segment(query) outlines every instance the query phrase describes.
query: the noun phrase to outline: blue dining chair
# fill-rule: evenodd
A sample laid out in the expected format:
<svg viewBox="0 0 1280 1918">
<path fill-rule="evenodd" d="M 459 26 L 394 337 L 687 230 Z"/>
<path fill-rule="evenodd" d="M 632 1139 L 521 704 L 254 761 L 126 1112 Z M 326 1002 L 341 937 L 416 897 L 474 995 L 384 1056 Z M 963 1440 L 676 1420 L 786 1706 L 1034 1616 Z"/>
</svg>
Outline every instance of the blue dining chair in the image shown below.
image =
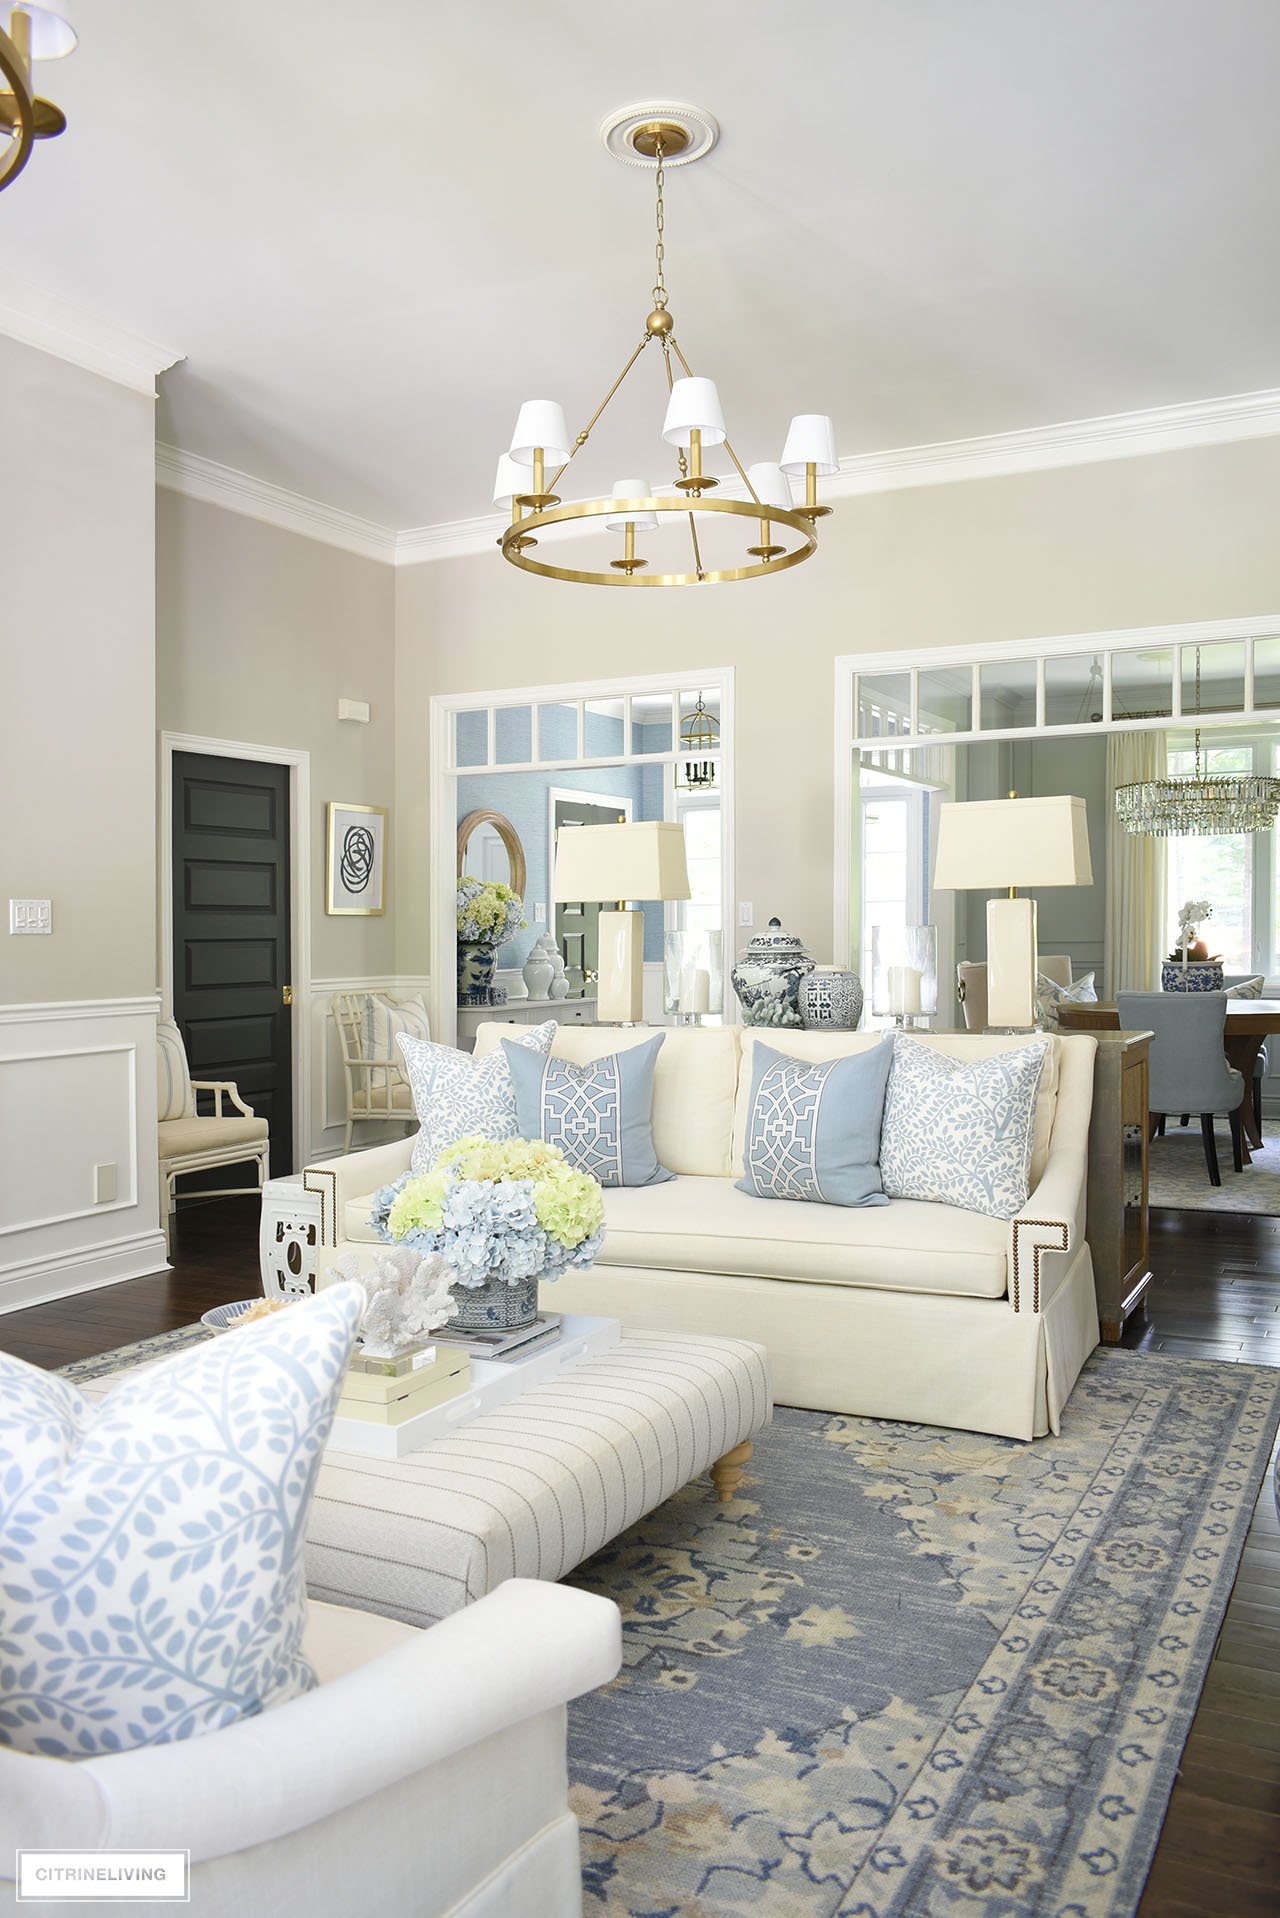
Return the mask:
<svg viewBox="0 0 1280 1918">
<path fill-rule="evenodd" d="M 1214 1133 L 1214 1115 L 1225 1112 L 1230 1123 L 1235 1171 L 1243 1170 L 1240 1105 L 1245 1095 L 1244 1077 L 1227 1063 L 1223 1046 L 1227 1001 L 1226 991 L 1189 993 L 1121 992 L 1115 996 L 1122 1030 L 1150 1030 L 1154 1035 L 1150 1051 L 1148 1104 L 1151 1115 L 1199 1113 L 1209 1179 L 1214 1186 L 1221 1186 Z"/>
</svg>

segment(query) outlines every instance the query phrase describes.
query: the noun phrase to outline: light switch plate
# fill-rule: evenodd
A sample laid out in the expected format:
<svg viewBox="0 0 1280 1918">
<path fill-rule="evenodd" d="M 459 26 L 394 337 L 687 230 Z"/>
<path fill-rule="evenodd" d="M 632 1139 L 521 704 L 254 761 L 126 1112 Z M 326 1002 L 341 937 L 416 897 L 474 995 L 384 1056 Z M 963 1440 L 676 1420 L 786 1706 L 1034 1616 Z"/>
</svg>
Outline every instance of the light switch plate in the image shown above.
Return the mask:
<svg viewBox="0 0 1280 1918">
<path fill-rule="evenodd" d="M 749 928 L 753 926 L 753 902 L 739 902 L 738 915 L 738 922 L 740 927 Z"/>
<path fill-rule="evenodd" d="M 11 935 L 50 935 L 52 929 L 50 900 L 10 899 L 10 931 Z"/>
<path fill-rule="evenodd" d="M 537 902 L 534 908 L 534 918 L 536 924 L 546 924 L 546 908 L 543 903 Z"/>
</svg>

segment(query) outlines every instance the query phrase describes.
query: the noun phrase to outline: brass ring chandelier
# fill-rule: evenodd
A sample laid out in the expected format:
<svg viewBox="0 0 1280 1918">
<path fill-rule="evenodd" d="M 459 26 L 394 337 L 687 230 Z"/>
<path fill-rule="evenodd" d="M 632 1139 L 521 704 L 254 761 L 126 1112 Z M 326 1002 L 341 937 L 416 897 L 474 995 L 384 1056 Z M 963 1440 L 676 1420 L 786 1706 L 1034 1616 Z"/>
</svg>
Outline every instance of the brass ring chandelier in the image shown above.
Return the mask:
<svg viewBox="0 0 1280 1918">
<path fill-rule="evenodd" d="M 76 48 L 76 34 L 68 22 L 49 10 L 22 0 L 10 9 L 6 28 L 0 26 L 0 191 L 13 183 L 26 166 L 35 141 L 56 137 L 65 130 L 66 116 L 57 106 L 33 92 L 32 60 L 62 58 Z"/>
<path fill-rule="evenodd" d="M 715 122 L 697 109 L 662 108 L 629 108 L 605 123 L 606 143 L 619 158 L 655 169 L 655 281 L 644 333 L 611 389 L 571 443 L 560 406 L 548 400 L 527 401 L 521 408 L 509 451 L 499 460 L 493 502 L 510 510 L 511 520 L 498 542 L 504 558 L 529 573 L 572 583 L 656 587 L 719 583 L 768 576 L 797 565 L 817 551 L 816 521 L 832 509 L 818 503 L 817 480 L 838 471 L 831 419 L 817 414 L 793 417 L 780 461 L 743 467 L 726 433 L 715 382 L 694 374 L 677 341 L 665 283 L 665 167 L 702 135 L 688 159 L 699 157 L 714 142 Z M 643 479 L 615 481 L 610 497 L 561 503 L 556 489 L 638 360 L 656 340 L 662 355 L 669 400 L 661 438 L 676 451 L 675 495 L 655 495 Z M 591 567 L 561 566 L 531 555 L 544 529 L 576 523 L 599 524 L 622 535 L 621 551 L 605 563 Z M 653 531 L 674 515 L 688 521 L 690 565 L 680 571 L 653 571 L 637 550 L 637 535 Z M 756 542 L 746 546 L 741 564 L 710 566 L 703 561 L 702 536 L 712 527 L 740 519 L 751 523 Z M 707 497 L 721 482 L 703 470 L 704 449 L 721 445 L 745 487 L 748 497 Z M 789 475 L 805 479 L 805 504 L 793 504 Z"/>
</svg>

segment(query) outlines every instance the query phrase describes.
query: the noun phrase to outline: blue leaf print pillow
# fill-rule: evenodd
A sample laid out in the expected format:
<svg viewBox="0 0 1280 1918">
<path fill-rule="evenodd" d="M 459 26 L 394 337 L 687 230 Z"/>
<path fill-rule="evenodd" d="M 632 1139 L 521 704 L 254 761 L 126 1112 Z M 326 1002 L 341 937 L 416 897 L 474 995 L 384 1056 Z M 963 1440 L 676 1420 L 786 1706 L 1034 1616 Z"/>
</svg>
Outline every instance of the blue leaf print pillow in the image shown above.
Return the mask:
<svg viewBox="0 0 1280 1918">
<path fill-rule="evenodd" d="M 364 1302 L 359 1287 L 343 1283 L 266 1320 L 142 1369 L 95 1403 L 68 1381 L 0 1353 L 0 1744 L 30 1754 L 77 1760 L 213 1731 L 311 1689 L 316 1679 L 301 1650 L 306 1614 L 303 1550 L 308 1507 Z"/>
</svg>

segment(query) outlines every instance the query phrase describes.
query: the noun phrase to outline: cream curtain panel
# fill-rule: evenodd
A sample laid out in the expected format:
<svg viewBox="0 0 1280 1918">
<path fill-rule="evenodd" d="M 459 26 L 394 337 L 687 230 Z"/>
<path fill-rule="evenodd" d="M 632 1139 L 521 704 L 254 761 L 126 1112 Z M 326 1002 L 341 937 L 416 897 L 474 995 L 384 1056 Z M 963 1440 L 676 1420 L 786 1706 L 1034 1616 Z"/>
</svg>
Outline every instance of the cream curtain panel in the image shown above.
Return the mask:
<svg viewBox="0 0 1280 1918">
<path fill-rule="evenodd" d="M 1105 919 L 1106 997 L 1112 1001 L 1117 990 L 1157 990 L 1166 937 L 1167 845 L 1163 838 L 1128 833 L 1116 819 L 1114 798 L 1118 786 L 1167 776 L 1167 734 L 1150 731 L 1109 734 L 1107 758 L 1108 852 Z"/>
</svg>

